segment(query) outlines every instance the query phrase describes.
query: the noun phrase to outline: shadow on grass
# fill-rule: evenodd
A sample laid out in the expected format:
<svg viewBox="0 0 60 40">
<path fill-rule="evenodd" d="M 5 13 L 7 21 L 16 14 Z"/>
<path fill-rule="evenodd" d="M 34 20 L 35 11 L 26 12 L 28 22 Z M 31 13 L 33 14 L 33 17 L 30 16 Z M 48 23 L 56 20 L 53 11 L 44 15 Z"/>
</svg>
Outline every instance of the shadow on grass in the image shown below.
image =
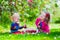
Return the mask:
<svg viewBox="0 0 60 40">
<path fill-rule="evenodd" d="M 60 17 L 59 19 L 54 22 L 56 23 L 60 23 Z"/>
<path fill-rule="evenodd" d="M 9 35 L 11 33 L 8 32 L 4 32 L 6 33 L 0 33 L 0 35 Z"/>
<path fill-rule="evenodd" d="M 49 34 L 47 35 L 50 36 L 60 36 L 60 32 L 59 32 L 55 31 L 57 32 L 52 32 Z"/>
</svg>

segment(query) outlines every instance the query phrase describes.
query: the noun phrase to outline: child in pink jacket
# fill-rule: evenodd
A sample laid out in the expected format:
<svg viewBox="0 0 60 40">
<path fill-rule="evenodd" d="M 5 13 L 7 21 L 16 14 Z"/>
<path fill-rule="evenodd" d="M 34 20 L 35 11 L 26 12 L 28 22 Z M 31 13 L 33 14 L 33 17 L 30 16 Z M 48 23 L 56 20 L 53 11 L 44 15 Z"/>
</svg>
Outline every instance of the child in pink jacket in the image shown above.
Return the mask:
<svg viewBox="0 0 60 40">
<path fill-rule="evenodd" d="M 38 32 L 43 31 L 41 32 L 48 33 L 49 33 L 49 28 L 48 24 L 50 19 L 50 14 L 48 13 L 47 12 L 44 16 L 43 14 L 41 18 L 41 16 L 38 18 L 37 18 L 35 23 L 38 29 Z"/>
<path fill-rule="evenodd" d="M 39 33 L 40 31 L 40 30 L 42 27 L 42 22 L 43 22 L 45 17 L 45 13 L 43 12 L 41 12 L 41 15 L 37 18 L 35 23 Z"/>
<path fill-rule="evenodd" d="M 45 33 L 49 33 L 50 32 L 49 25 L 48 26 L 50 19 L 50 14 L 46 12 L 46 15 L 44 20 L 42 24 L 42 31 Z"/>
</svg>

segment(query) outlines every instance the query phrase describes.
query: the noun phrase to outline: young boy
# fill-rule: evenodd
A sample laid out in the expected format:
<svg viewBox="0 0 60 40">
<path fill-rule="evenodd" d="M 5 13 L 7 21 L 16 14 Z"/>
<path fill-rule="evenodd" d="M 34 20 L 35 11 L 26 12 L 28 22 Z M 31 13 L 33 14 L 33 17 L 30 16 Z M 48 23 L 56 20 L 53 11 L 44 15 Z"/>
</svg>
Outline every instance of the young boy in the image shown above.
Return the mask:
<svg viewBox="0 0 60 40">
<path fill-rule="evenodd" d="M 26 26 L 19 26 L 19 17 L 20 17 L 18 13 L 14 13 L 12 16 L 12 20 L 11 27 L 11 33 L 20 33 L 22 32 L 18 31 L 19 29 L 26 28 Z"/>
</svg>

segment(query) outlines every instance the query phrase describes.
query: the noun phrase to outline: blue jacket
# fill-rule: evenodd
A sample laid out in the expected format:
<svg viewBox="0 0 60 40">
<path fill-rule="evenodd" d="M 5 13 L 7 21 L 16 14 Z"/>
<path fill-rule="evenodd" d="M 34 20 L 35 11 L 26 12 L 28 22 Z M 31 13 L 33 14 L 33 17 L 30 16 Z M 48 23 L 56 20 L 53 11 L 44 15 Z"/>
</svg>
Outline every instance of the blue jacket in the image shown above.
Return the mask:
<svg viewBox="0 0 60 40">
<path fill-rule="evenodd" d="M 41 29 L 42 27 L 42 23 L 41 21 L 39 25 L 40 27 Z"/>
<path fill-rule="evenodd" d="M 24 27 L 19 27 L 19 24 L 14 22 L 12 22 L 11 27 L 11 33 L 19 31 L 18 30 L 18 29 L 22 29 Z"/>
</svg>

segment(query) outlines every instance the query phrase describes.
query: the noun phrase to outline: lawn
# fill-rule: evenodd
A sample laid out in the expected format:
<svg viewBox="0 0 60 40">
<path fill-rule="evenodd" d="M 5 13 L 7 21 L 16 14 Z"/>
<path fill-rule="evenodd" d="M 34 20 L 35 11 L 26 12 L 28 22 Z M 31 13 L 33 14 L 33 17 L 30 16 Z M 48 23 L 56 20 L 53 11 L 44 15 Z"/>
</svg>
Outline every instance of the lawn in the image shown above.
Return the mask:
<svg viewBox="0 0 60 40">
<path fill-rule="evenodd" d="M 17 34 L 19 35 L 13 34 L 9 34 L 8 32 L 4 33 L 0 33 L 0 40 L 60 40 L 60 29 L 51 29 L 51 33 L 49 34 L 42 33 L 32 34 Z"/>
<path fill-rule="evenodd" d="M 7 27 L 9 28 L 5 28 L 0 26 L 0 40 L 60 40 L 60 27 L 59 26 L 60 24 L 50 24 L 50 32 L 51 30 L 50 34 L 46 34 L 41 32 L 36 34 L 22 34 L 24 35 L 20 34 L 16 35 L 17 34 L 11 34 L 9 33 L 10 29 L 9 30 L 10 26 Z M 30 23 L 31 24 L 30 27 L 33 26 L 35 26 Z M 27 26 L 29 26 L 28 24 Z"/>
</svg>

